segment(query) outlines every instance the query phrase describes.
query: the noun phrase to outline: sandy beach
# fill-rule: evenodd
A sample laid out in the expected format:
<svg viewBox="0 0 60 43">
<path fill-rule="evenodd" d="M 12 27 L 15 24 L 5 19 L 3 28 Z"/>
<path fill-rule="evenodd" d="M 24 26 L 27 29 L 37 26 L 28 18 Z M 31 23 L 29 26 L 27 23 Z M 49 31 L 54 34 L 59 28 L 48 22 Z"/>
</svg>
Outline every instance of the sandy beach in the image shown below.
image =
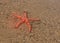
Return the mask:
<svg viewBox="0 0 60 43">
<path fill-rule="evenodd" d="M 60 0 L 0 0 L 0 43 L 60 43 Z M 41 20 L 39 21 L 30 22 L 30 23 L 32 26 L 32 30 L 29 34 L 29 30 L 28 32 L 29 29 L 27 25 L 25 24 L 20 25 L 17 29 L 15 27 L 16 23 L 20 20 L 18 19 L 11 14 L 14 12 L 18 13 L 15 15 L 21 15 L 22 16 L 24 11 L 27 11 L 28 13 L 28 18 L 37 18 Z"/>
</svg>

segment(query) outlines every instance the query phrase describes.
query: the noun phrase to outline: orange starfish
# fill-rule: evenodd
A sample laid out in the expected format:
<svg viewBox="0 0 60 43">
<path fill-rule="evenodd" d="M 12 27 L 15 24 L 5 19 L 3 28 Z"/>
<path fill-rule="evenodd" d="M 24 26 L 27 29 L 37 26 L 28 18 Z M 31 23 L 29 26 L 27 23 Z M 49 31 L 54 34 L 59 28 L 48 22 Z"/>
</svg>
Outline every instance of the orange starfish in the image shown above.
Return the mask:
<svg viewBox="0 0 60 43">
<path fill-rule="evenodd" d="M 20 21 L 16 24 L 16 28 L 20 26 L 19 25 L 23 24 L 21 23 L 26 23 L 29 28 L 29 32 L 31 32 L 32 28 L 32 27 L 29 22 L 32 21 L 38 20 L 40 19 L 36 19 L 28 18 L 27 13 L 25 10 L 23 14 L 24 14 L 23 18 L 22 16 L 19 16 L 15 14 L 13 14 L 14 16 L 21 20 L 22 21 Z"/>
</svg>

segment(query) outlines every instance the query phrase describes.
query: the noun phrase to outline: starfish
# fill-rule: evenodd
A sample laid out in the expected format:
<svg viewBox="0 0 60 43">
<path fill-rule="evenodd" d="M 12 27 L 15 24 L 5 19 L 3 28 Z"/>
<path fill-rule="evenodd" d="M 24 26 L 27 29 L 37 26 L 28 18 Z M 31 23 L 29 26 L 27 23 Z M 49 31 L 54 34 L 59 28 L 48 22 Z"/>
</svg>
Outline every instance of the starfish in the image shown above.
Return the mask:
<svg viewBox="0 0 60 43">
<path fill-rule="evenodd" d="M 40 19 L 36 19 L 28 18 L 27 13 L 25 10 L 23 13 L 24 16 L 19 16 L 15 14 L 13 14 L 14 16 L 21 20 L 22 21 L 19 21 L 16 25 L 16 29 L 18 27 L 23 23 L 25 23 L 29 28 L 29 32 L 31 32 L 32 28 L 31 24 L 30 26 L 30 21 L 33 21 L 38 20 Z"/>
</svg>

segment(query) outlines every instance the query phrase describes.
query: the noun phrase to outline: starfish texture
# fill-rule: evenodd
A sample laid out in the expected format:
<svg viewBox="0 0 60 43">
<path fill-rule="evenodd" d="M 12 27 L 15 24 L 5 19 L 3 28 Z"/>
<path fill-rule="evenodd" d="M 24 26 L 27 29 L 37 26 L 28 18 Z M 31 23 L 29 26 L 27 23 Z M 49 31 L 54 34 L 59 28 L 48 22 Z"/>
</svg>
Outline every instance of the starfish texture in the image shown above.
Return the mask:
<svg viewBox="0 0 60 43">
<path fill-rule="evenodd" d="M 36 19 L 28 18 L 27 13 L 25 10 L 23 14 L 25 16 L 19 16 L 15 14 L 13 14 L 14 16 L 21 20 L 22 21 L 19 21 L 16 25 L 16 29 L 18 27 L 23 23 L 25 23 L 29 28 L 29 32 L 31 32 L 32 28 L 31 24 L 30 26 L 30 21 L 33 21 L 38 20 L 40 19 Z"/>
</svg>

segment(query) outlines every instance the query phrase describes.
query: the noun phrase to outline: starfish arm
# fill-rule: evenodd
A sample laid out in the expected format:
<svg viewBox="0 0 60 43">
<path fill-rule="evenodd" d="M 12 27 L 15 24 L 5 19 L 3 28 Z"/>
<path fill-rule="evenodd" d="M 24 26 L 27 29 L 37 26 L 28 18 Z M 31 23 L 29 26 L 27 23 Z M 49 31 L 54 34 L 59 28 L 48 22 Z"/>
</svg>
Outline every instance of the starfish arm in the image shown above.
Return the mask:
<svg viewBox="0 0 60 43">
<path fill-rule="evenodd" d="M 15 27 L 17 27 L 15 28 L 19 27 L 19 24 L 20 26 L 23 22 L 22 20 L 21 22 L 19 21 L 16 25 Z"/>
<path fill-rule="evenodd" d="M 14 16 L 18 18 L 22 18 L 22 17 L 14 14 Z"/>
<path fill-rule="evenodd" d="M 27 16 L 26 12 L 24 10 L 24 16 L 26 19 Z"/>
<path fill-rule="evenodd" d="M 29 32 L 31 32 L 32 28 L 32 27 L 29 22 L 26 22 L 26 23 L 29 28 Z"/>
<path fill-rule="evenodd" d="M 17 13 L 13 13 L 13 17 L 14 16 L 18 18 L 22 18 L 22 17 L 17 15 Z"/>
<path fill-rule="evenodd" d="M 39 21 L 41 19 L 34 19 L 30 18 L 29 21 Z"/>
<path fill-rule="evenodd" d="M 25 18 L 29 17 L 28 16 L 27 14 L 29 13 L 27 11 L 23 11 L 25 12 L 23 13 Z"/>
</svg>

